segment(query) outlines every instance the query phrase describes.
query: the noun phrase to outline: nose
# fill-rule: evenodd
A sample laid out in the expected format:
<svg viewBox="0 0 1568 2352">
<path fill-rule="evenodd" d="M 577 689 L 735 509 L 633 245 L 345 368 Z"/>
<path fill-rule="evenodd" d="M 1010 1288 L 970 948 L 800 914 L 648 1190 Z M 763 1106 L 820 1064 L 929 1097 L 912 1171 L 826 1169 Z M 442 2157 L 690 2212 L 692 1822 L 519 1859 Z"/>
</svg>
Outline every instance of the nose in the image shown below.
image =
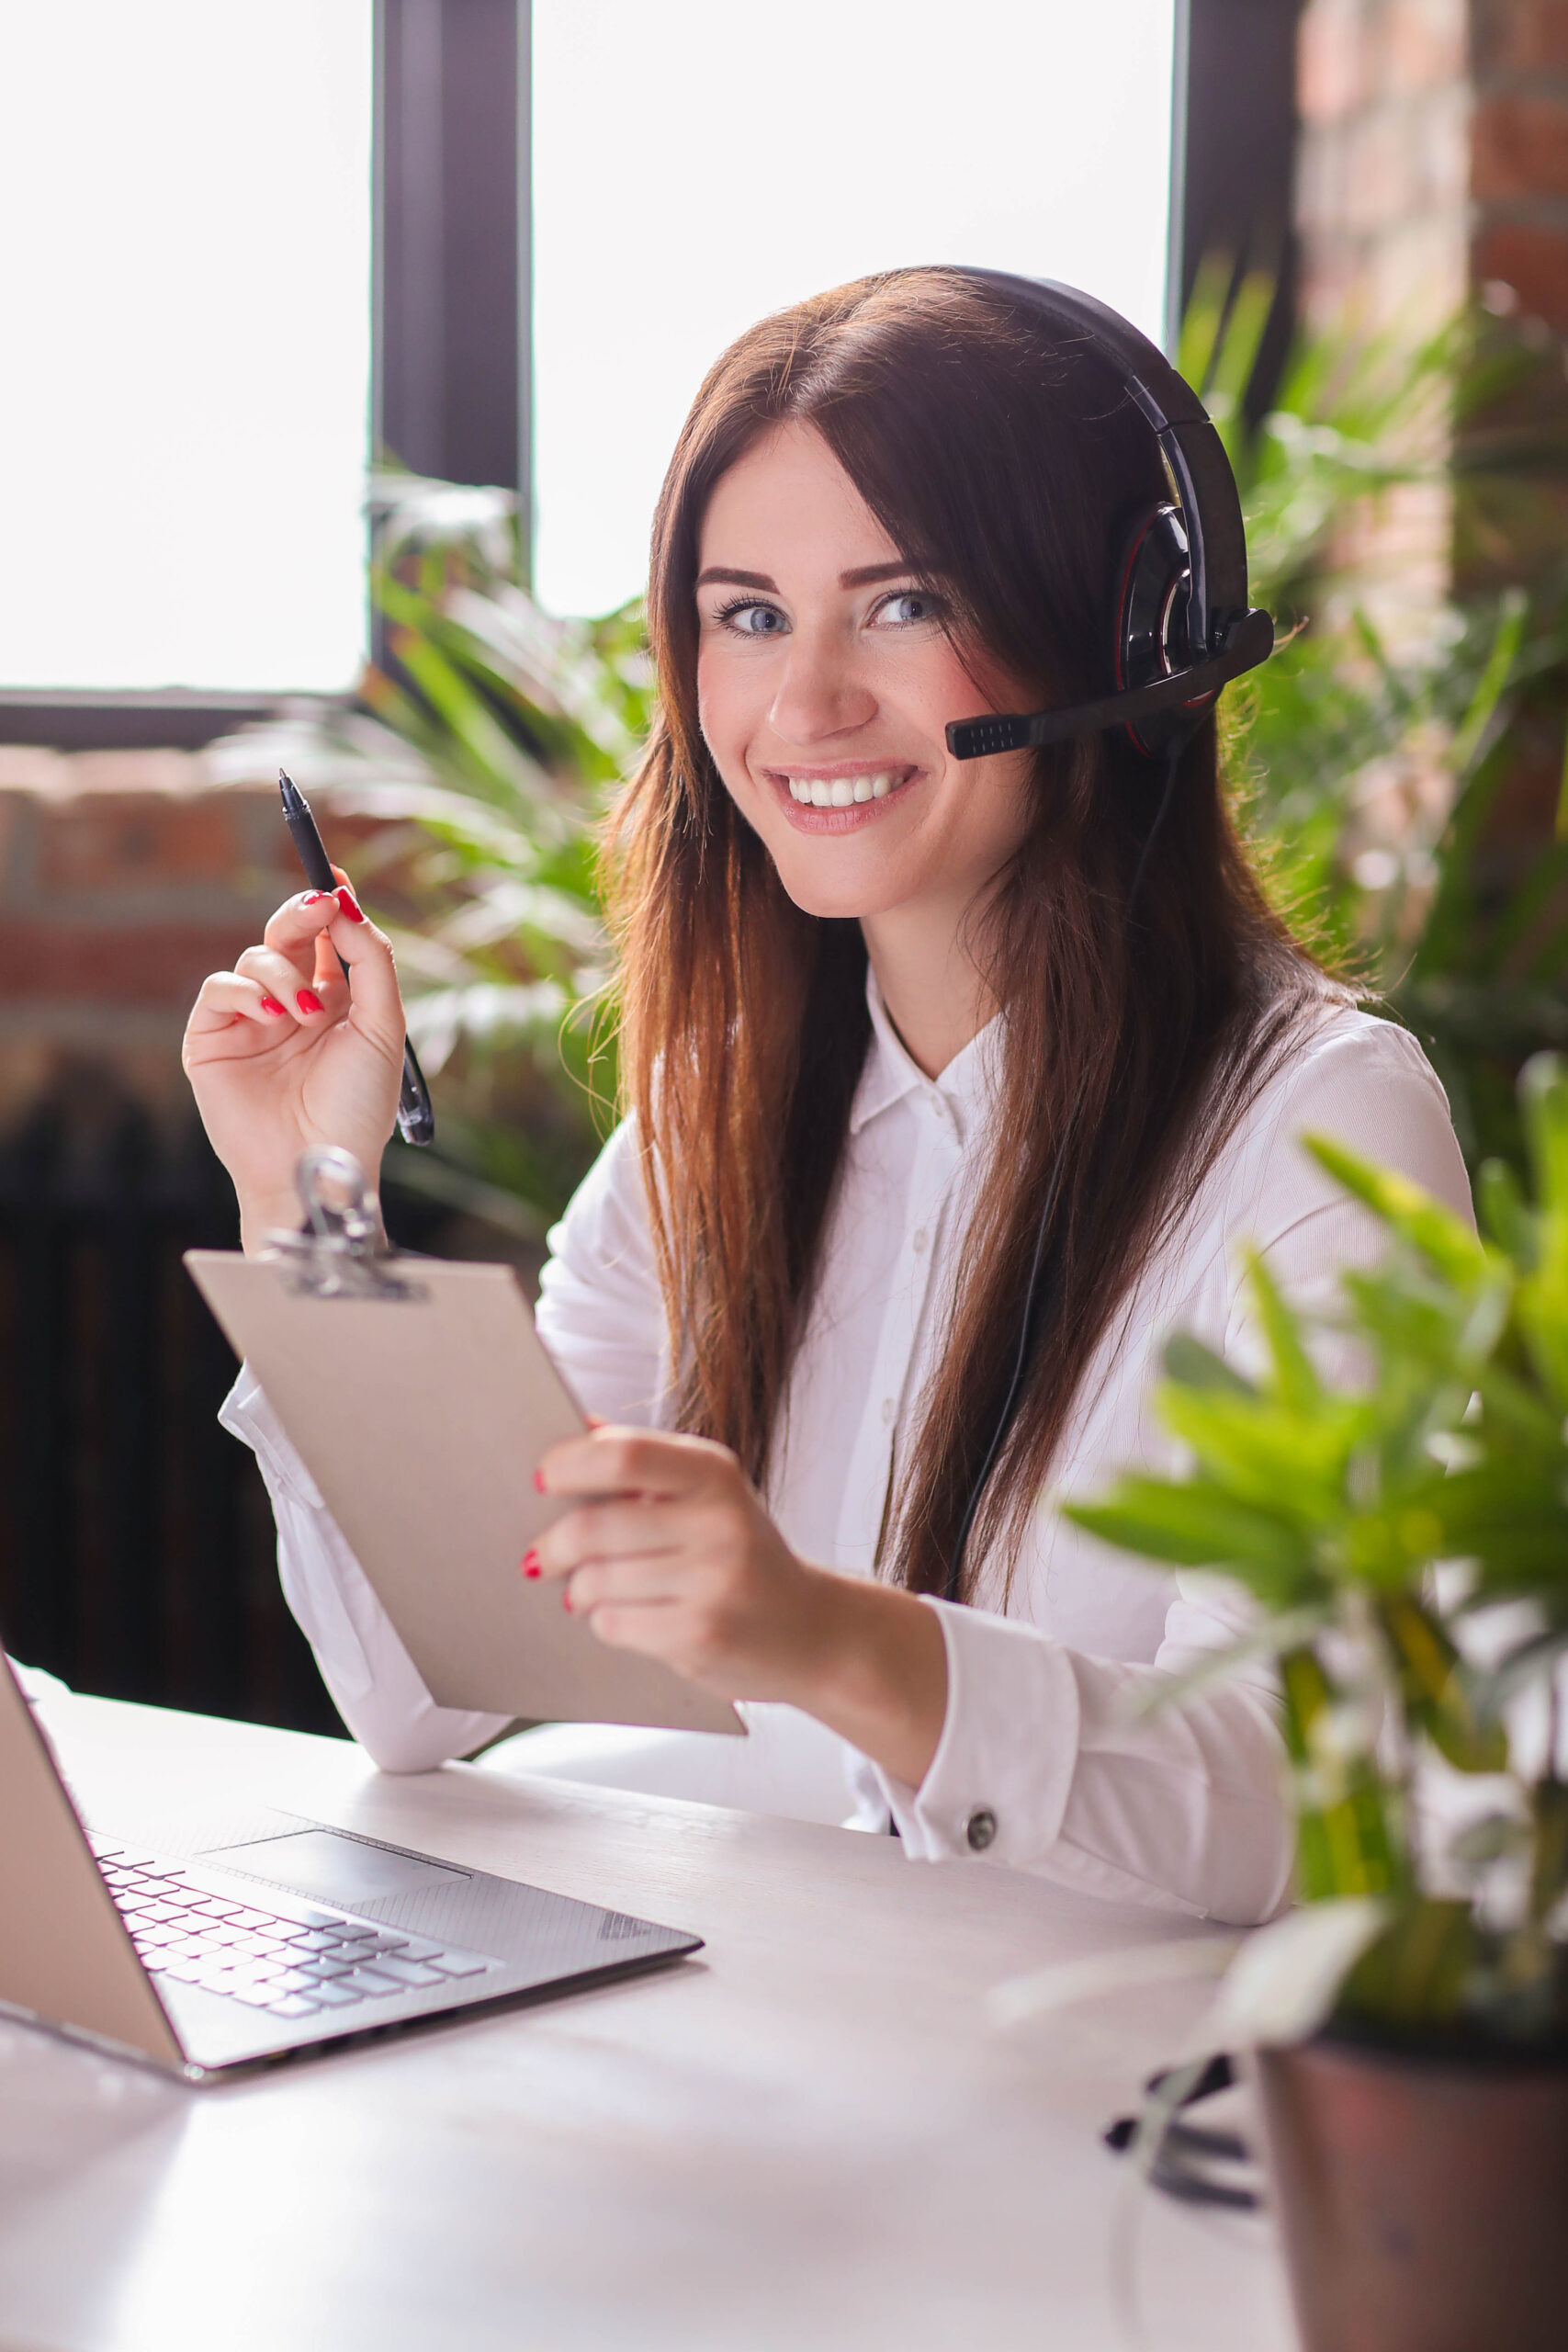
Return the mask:
<svg viewBox="0 0 1568 2352">
<path fill-rule="evenodd" d="M 798 626 L 788 640 L 769 717 L 772 728 L 780 740 L 804 749 L 863 727 L 876 715 L 876 696 L 858 658 L 854 640 L 829 628 L 811 629 Z"/>
</svg>

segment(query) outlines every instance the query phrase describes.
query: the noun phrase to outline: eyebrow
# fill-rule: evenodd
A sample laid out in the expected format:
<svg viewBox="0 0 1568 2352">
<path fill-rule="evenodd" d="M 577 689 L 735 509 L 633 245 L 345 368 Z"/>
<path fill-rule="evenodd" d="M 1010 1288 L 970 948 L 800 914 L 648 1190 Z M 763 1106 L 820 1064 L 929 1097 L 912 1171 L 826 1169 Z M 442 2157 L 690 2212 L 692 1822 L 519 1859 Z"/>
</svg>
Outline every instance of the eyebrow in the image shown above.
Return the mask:
<svg viewBox="0 0 1568 2352">
<path fill-rule="evenodd" d="M 905 560 L 894 561 L 855 568 L 840 572 L 839 585 L 846 589 L 907 576 L 918 576 L 924 568 Z M 769 575 L 727 567 L 711 567 L 699 573 L 695 586 L 718 583 L 752 588 L 767 593 L 779 594 L 775 582 Z"/>
<path fill-rule="evenodd" d="M 710 567 L 700 573 L 695 583 L 699 588 L 706 584 L 720 583 L 749 587 L 777 594 L 776 583 L 766 575 L 731 568 Z"/>
</svg>

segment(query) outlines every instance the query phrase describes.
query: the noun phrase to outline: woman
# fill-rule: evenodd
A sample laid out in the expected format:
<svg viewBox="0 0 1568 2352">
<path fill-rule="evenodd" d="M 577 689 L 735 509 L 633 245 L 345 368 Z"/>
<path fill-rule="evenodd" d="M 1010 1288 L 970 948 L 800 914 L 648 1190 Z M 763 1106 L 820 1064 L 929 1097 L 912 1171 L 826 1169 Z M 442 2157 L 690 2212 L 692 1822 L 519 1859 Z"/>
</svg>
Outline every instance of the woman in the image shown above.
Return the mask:
<svg viewBox="0 0 1568 2352">
<path fill-rule="evenodd" d="M 1297 1148 L 1303 1130 L 1329 1130 L 1468 1209 L 1468 1188 L 1439 1086 L 1410 1036 L 1356 1011 L 1268 910 L 1224 808 L 1211 714 L 1163 778 L 1121 733 L 958 763 L 943 740 L 948 720 L 1103 695 L 1116 573 L 1131 515 L 1165 496 L 1156 440 L 1104 356 L 964 273 L 914 271 L 844 288 L 751 329 L 709 375 L 680 440 L 655 522 L 649 612 L 662 715 L 615 818 L 609 856 L 629 1112 L 552 1237 L 539 1329 L 599 1428 L 546 1455 L 537 1476 L 563 1510 L 527 1563 L 604 1641 L 642 1651 L 751 1707 L 751 1753 L 725 1794 L 804 1812 L 814 1758 L 846 1756 L 865 1826 L 896 1826 L 912 1857 L 986 1855 L 1086 1889 L 1243 1922 L 1267 1917 L 1287 1895 L 1291 1860 L 1268 1676 L 1232 1679 L 1179 1711 L 1141 1703 L 1246 1627 L 1246 1603 L 1219 1579 L 1159 1575 L 1095 1546 L 1055 1513 L 1063 1491 L 1093 1492 L 1122 1464 L 1170 1458 L 1150 1404 L 1163 1335 L 1178 1324 L 1227 1347 L 1247 1344 L 1238 1248 L 1256 1242 L 1288 1294 L 1309 1298 L 1376 1247 L 1371 1227 Z M 293 1217 L 292 1169 L 302 1148 L 335 1141 L 375 1168 L 393 1121 L 403 1018 L 389 952 L 348 890 L 292 899 L 194 1010 L 186 1057 L 208 1128 L 239 1190 L 246 1247 Z M 347 1721 L 382 1763 L 412 1770 L 472 1748 L 505 1726 L 434 1708 L 259 1392 L 243 1377 L 228 1418 L 260 1453 L 278 1511 L 284 1583 Z M 1041 1313 L 1011 1418 L 1003 1414 L 1042 1224 Z"/>
</svg>

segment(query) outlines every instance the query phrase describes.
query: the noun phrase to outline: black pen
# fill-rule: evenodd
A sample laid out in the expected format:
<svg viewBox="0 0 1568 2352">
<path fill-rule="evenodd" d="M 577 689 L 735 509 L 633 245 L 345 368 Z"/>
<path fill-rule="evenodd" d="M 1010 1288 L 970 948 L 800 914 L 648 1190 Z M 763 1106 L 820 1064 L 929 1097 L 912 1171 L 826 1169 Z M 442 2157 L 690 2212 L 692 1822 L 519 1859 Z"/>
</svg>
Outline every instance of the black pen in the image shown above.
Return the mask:
<svg viewBox="0 0 1568 2352">
<path fill-rule="evenodd" d="M 284 818 L 310 888 L 332 893 L 339 887 L 308 802 L 288 774 L 279 768 L 279 783 Z M 413 1047 L 405 1035 L 402 1075 L 397 1115 L 398 1132 L 406 1144 L 426 1147 L 434 1139 L 434 1123 L 429 1092 Z M 346 977 L 350 968 L 340 954 L 339 959 Z"/>
</svg>

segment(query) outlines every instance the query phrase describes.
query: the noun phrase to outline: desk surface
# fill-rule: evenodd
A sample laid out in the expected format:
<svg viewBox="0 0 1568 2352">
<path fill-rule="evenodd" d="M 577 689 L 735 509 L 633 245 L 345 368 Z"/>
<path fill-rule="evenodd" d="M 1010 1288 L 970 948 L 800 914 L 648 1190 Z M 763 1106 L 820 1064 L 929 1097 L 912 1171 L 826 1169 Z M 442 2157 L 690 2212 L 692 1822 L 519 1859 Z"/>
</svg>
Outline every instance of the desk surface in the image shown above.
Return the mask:
<svg viewBox="0 0 1568 2352">
<path fill-rule="evenodd" d="M 413 1780 L 379 1777 L 349 1745 L 75 1698 L 51 1706 L 50 1726 L 85 1808 L 150 1825 L 170 1804 L 264 1802 L 701 1932 L 707 1951 L 664 1973 L 197 2091 L 0 2021 L 0 2347 L 15 2352 L 1125 2352 L 1125 2280 L 1134 2274 L 1146 2352 L 1281 2352 L 1292 2340 L 1268 2225 L 1134 2195 L 1097 2133 L 1170 2047 L 1197 1997 L 1190 1988 L 1116 1996 L 1021 2035 L 998 2036 L 983 2015 L 986 1988 L 1021 1969 L 1193 1931 L 1094 1904 L 987 1865 L 911 1866 L 893 1840 L 457 1765 Z"/>
</svg>

